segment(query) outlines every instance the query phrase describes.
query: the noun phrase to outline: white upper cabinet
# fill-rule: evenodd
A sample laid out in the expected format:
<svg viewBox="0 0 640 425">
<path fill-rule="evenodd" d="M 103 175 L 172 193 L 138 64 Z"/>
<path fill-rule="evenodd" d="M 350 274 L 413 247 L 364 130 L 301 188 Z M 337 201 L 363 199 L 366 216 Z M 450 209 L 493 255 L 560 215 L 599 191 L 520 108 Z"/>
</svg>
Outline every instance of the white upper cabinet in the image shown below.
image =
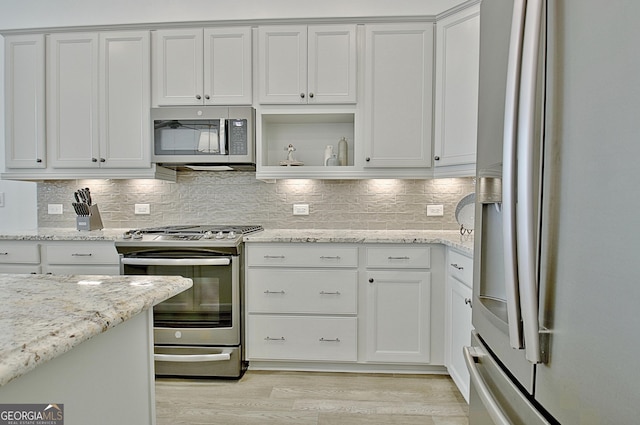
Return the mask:
<svg viewBox="0 0 640 425">
<path fill-rule="evenodd" d="M 434 132 L 435 137 L 434 164 L 436 168 L 463 165 L 467 166 L 456 171 L 458 175 L 475 175 L 478 98 L 479 34 L 479 23 L 480 19 L 479 4 L 447 17 L 437 22 L 436 38 L 437 42 L 436 53 L 435 115 Z"/>
<path fill-rule="evenodd" d="M 153 33 L 153 103 L 158 106 L 181 105 L 250 105 L 252 101 L 252 40 L 250 27 L 233 27 L 231 28 L 207 28 L 159 30 Z"/>
<path fill-rule="evenodd" d="M 150 133 L 149 122 L 150 94 L 149 33 L 145 31 L 132 32 L 54 34 L 47 37 L 47 137 L 51 155 L 51 163 L 54 168 L 150 168 Z"/>
<path fill-rule="evenodd" d="M 6 151 L 5 163 L 8 168 L 42 168 L 46 167 L 45 142 L 45 40 L 44 35 L 5 36 L 5 145 Z"/>
<path fill-rule="evenodd" d="M 356 39 L 356 25 L 318 25 L 316 26 L 263 26 L 258 29 L 258 55 L 259 103 L 266 104 L 339 104 L 356 103 L 356 76 L 357 72 Z"/>
<path fill-rule="evenodd" d="M 427 168 L 431 166 L 432 101 L 433 35 L 433 23 L 404 23 L 402 24 L 373 24 L 365 26 L 364 139 L 364 167 L 390 167 L 394 168 L 413 167 Z"/>
</svg>

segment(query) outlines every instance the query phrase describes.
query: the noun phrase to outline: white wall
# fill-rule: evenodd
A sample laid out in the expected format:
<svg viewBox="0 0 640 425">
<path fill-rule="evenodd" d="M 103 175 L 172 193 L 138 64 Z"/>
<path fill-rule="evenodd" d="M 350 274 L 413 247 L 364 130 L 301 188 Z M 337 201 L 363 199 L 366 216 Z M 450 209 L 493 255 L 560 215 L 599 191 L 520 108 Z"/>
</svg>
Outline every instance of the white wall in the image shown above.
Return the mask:
<svg viewBox="0 0 640 425">
<path fill-rule="evenodd" d="M 257 0 L 0 0 L 0 30 L 70 26 L 151 23 L 218 20 L 216 21 L 266 19 L 377 16 L 435 15 L 463 2 L 462 0 Z"/>
<path fill-rule="evenodd" d="M 0 231 L 4 232 L 16 230 L 33 230 L 37 228 L 37 187 L 35 183 L 29 182 L 17 182 L 0 180 L 0 193 L 4 193 L 4 207 L 0 207 Z M 0 171 L 4 170 L 4 159 L 5 155 L 4 144 L 4 84 L 0 84 Z M 0 35 L 0 82 L 4 82 L 4 38 Z"/>
</svg>

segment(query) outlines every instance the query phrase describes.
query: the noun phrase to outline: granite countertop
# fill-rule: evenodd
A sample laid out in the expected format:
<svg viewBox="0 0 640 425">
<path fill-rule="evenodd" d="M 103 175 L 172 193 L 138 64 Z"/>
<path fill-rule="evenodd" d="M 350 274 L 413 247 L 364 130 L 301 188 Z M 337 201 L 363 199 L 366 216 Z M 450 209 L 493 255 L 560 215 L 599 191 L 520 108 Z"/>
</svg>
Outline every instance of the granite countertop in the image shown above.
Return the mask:
<svg viewBox="0 0 640 425">
<path fill-rule="evenodd" d="M 417 230 L 360 230 L 338 229 L 267 229 L 263 231 L 244 236 L 244 242 L 297 242 L 370 243 L 438 243 L 455 248 L 469 255 L 473 255 L 474 240 L 472 235 L 461 236 L 459 231 Z M 0 234 L 0 240 L 12 240 L 35 241 L 59 240 L 78 241 L 86 240 L 101 241 L 99 240 L 114 241 L 121 238 L 122 234 L 129 229 L 107 229 L 91 231 L 78 231 L 72 228 L 40 228 L 35 231 L 28 231 Z"/>
<path fill-rule="evenodd" d="M 462 236 L 459 231 L 401 230 L 353 230 L 343 229 L 339 230 L 333 229 L 265 229 L 264 231 L 251 234 L 244 237 L 244 241 L 248 243 L 256 242 L 311 243 L 399 243 L 419 243 L 437 243 L 458 249 L 462 252 L 472 256 L 474 243 L 473 236 Z"/>
<path fill-rule="evenodd" d="M 163 301 L 191 287 L 193 280 L 180 277 L 166 276 L 86 276 L 52 275 L 22 275 L 0 274 L 0 298 L 3 304 L 0 310 L 0 387 L 35 368 L 40 364 L 57 357 L 86 340 L 108 330 Z"/>
<path fill-rule="evenodd" d="M 79 231 L 74 228 L 41 228 L 31 231 L 17 231 L 13 233 L 8 232 L 0 234 L 0 240 L 18 240 L 29 241 L 58 240 L 80 241 L 84 240 L 103 241 L 101 240 L 114 241 L 122 237 L 123 233 L 130 229 L 109 229 L 86 231 Z"/>
</svg>

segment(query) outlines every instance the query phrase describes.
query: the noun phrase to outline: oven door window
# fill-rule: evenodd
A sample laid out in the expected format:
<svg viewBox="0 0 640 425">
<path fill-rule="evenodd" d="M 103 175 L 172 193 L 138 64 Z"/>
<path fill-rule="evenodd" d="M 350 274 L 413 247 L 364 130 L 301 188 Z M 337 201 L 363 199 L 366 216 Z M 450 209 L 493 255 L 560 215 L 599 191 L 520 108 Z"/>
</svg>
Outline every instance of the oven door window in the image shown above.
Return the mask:
<svg viewBox="0 0 640 425">
<path fill-rule="evenodd" d="M 124 274 L 149 275 L 179 275 L 193 280 L 193 287 L 159 304 L 154 307 L 154 327 L 193 328 L 224 328 L 232 326 L 233 308 L 233 278 L 231 265 L 221 266 L 193 266 L 171 265 L 126 265 Z"/>
</svg>

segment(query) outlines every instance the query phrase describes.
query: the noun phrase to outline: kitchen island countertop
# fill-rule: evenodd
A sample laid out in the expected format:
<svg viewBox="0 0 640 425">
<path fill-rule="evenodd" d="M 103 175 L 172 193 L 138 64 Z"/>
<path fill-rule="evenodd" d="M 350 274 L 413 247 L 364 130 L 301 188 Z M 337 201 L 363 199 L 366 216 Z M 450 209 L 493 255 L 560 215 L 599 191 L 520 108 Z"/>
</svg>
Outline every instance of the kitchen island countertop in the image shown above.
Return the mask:
<svg viewBox="0 0 640 425">
<path fill-rule="evenodd" d="M 59 356 L 85 341 L 109 330 L 192 286 L 191 279 L 169 276 L 120 276 L 28 275 L 0 274 L 0 297 L 3 301 L 3 306 L 0 310 L 0 387 L 34 369 L 41 364 Z"/>
<path fill-rule="evenodd" d="M 248 243 L 256 242 L 283 243 L 380 243 L 417 244 L 436 243 L 455 248 L 468 255 L 473 256 L 473 236 L 461 235 L 459 231 L 415 230 L 379 230 L 317 229 L 267 229 L 263 231 L 244 236 L 244 241 Z"/>
</svg>

